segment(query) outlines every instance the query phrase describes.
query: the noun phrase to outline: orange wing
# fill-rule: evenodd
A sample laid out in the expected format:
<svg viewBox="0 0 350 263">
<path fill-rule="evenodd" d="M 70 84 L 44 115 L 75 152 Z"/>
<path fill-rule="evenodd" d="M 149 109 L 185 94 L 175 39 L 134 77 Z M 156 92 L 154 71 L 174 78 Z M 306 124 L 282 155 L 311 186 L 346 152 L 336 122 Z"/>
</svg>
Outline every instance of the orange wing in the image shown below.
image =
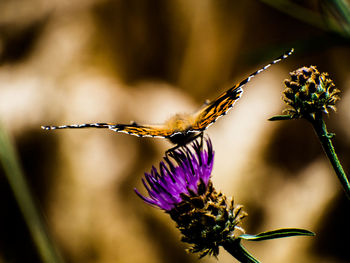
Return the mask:
<svg viewBox="0 0 350 263">
<path fill-rule="evenodd" d="M 71 125 L 53 126 L 42 126 L 42 129 L 49 130 L 62 129 L 71 128 L 69 129 L 86 128 L 104 128 L 112 130 L 116 132 L 120 132 L 141 137 L 153 137 L 168 138 L 174 134 L 173 130 L 164 128 L 165 127 L 155 125 L 153 126 L 132 124 L 128 125 L 111 123 L 91 123 L 89 124 L 75 124 Z"/>
<path fill-rule="evenodd" d="M 195 137 L 194 133 L 202 131 L 206 129 L 220 117 L 224 115 L 232 108 L 234 104 L 240 97 L 243 91 L 242 87 L 252 79 L 253 77 L 262 72 L 272 65 L 277 63 L 292 54 L 294 50 L 293 49 L 273 61 L 250 75 L 246 78 L 225 92 L 196 114 L 191 116 L 194 120 L 190 119 L 189 123 L 187 124 L 188 128 L 175 129 L 166 125 L 162 126 L 152 125 L 138 125 L 135 123 L 129 125 L 109 123 L 74 124 L 73 125 L 51 126 L 42 126 L 42 129 L 49 130 L 71 128 L 104 128 L 140 137 L 154 137 L 167 138 L 177 144 L 187 141 Z"/>
<path fill-rule="evenodd" d="M 272 65 L 277 63 L 286 58 L 294 52 L 294 49 L 291 49 L 290 51 L 277 58 L 262 68 L 249 75 L 249 76 L 222 94 L 208 105 L 198 112 L 195 116 L 195 122 L 192 127 L 191 131 L 202 131 L 209 127 L 212 124 L 219 118 L 224 115 L 232 108 L 234 104 L 240 97 L 243 91 L 242 87 L 247 83 L 255 76 L 262 72 L 268 68 Z"/>
<path fill-rule="evenodd" d="M 224 115 L 232 108 L 234 104 L 240 97 L 243 91 L 240 87 L 243 85 L 238 85 L 233 88 L 227 91 L 209 104 L 198 113 L 194 124 L 193 125 L 191 130 L 198 131 L 202 131 L 208 128 L 212 124 L 220 117 Z"/>
<path fill-rule="evenodd" d="M 141 137 L 149 137 L 168 138 L 175 133 L 174 132 L 174 131 L 170 129 L 166 129 L 161 126 L 155 126 L 157 125 L 152 126 L 132 125 L 123 125 L 118 124 L 114 125 L 109 125 L 108 129 L 118 132 L 120 132 Z"/>
</svg>

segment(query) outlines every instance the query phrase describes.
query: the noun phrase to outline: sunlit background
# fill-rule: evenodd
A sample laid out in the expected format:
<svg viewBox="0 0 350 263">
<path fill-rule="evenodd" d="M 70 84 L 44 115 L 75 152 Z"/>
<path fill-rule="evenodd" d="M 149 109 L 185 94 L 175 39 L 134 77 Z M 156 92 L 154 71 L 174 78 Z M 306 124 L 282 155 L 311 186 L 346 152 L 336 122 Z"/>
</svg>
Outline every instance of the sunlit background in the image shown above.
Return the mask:
<svg viewBox="0 0 350 263">
<path fill-rule="evenodd" d="M 310 125 L 303 120 L 293 121 L 267 122 L 268 118 L 281 113 L 284 107 L 282 100 L 283 82 L 291 71 L 303 66 L 316 65 L 320 71 L 327 71 L 342 93 L 337 112 L 326 119 L 329 131 L 337 133 L 333 143 L 346 171 L 350 171 L 350 94 L 348 90 L 350 83 L 350 27 L 346 16 L 337 9 L 337 1 L 179 0 L 122 0 L 28 1 L 0 0 L 0 123 L 14 143 L 27 181 L 51 239 L 65 262 L 121 262 L 184 263 L 197 262 L 199 257 L 185 253 L 186 244 L 180 242 L 180 234 L 168 215 L 143 203 L 132 190 L 136 187 L 143 193 L 141 181 L 143 174 L 159 162 L 170 143 L 162 139 L 139 138 L 102 129 L 43 131 L 39 126 L 94 122 L 141 123 L 161 123 L 173 114 L 180 112 L 194 112 L 208 99 L 213 99 L 234 84 L 291 48 L 296 48 L 293 56 L 270 68 L 247 84 L 243 96 L 230 112 L 205 132 L 212 140 L 215 152 L 213 179 L 215 187 L 242 204 L 249 215 L 242 226 L 251 234 L 284 227 L 305 228 L 316 233 L 316 237 L 298 237 L 244 244 L 261 262 L 349 262 L 350 205 Z M 40 254 L 15 199 L 5 173 L 0 173 L 0 262 L 41 262 Z M 233 258 L 222 249 L 218 259 L 207 257 L 200 262 L 234 262 Z"/>
</svg>

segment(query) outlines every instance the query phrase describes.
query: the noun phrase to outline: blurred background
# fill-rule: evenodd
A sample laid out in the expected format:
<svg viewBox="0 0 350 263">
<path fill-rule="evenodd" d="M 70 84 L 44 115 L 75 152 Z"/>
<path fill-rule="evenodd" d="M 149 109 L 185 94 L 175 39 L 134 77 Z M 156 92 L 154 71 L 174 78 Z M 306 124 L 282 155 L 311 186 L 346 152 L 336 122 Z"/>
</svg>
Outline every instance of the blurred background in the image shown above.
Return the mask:
<svg viewBox="0 0 350 263">
<path fill-rule="evenodd" d="M 141 182 L 143 174 L 160 161 L 164 153 L 171 145 L 163 139 L 140 138 L 99 129 L 44 131 L 39 126 L 97 122 L 129 123 L 132 119 L 139 123 L 161 123 L 177 112 L 194 112 L 208 99 L 213 99 L 232 85 L 293 47 L 296 51 L 290 58 L 270 68 L 247 84 L 243 96 L 230 112 L 207 130 L 206 134 L 211 137 L 215 152 L 213 179 L 215 187 L 242 204 L 249 215 L 242 226 L 251 234 L 284 227 L 304 228 L 316 232 L 316 237 L 298 237 L 244 244 L 261 262 L 349 262 L 348 243 L 350 216 L 350 205 L 310 125 L 303 120 L 293 121 L 267 122 L 268 118 L 281 113 L 284 107 L 282 100 L 283 82 L 291 71 L 303 66 L 316 65 L 321 72 L 328 72 L 342 93 L 337 112 L 326 118 L 329 131 L 337 134 L 333 141 L 345 171 L 349 172 L 350 153 L 350 91 L 350 45 L 349 1 L 299 1 L 167 0 L 120 0 L 32 1 L 0 0 L 0 124 L 13 141 L 26 180 L 51 240 L 65 262 L 153 262 L 184 263 L 197 262 L 198 258 L 185 252 L 187 245 L 180 242 L 180 234 L 168 215 L 143 203 L 133 192 L 134 186 L 144 193 Z M 0 175 L 0 262 L 42 262 L 41 255 L 27 227 L 31 224 L 22 214 L 8 179 L 2 168 Z M 222 249 L 218 259 L 207 257 L 200 262 L 235 262 L 229 254 Z"/>
</svg>

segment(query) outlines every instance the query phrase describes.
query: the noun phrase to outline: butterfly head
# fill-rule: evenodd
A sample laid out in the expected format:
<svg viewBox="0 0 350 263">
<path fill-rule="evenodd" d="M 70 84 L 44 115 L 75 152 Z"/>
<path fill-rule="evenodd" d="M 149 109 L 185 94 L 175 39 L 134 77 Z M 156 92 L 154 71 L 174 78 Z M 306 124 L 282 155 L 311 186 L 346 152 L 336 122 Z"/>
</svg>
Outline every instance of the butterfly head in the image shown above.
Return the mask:
<svg viewBox="0 0 350 263">
<path fill-rule="evenodd" d="M 172 143 L 178 146 L 180 146 L 185 145 L 193 140 L 198 137 L 199 132 L 186 131 L 184 132 L 177 132 L 173 134 L 168 138 L 170 141 Z"/>
<path fill-rule="evenodd" d="M 167 122 L 166 120 L 165 125 L 166 129 L 172 130 L 174 132 L 168 138 L 173 144 L 180 145 L 184 145 L 189 142 L 193 140 L 194 138 L 198 133 L 196 132 L 191 132 L 191 130 L 193 126 L 194 119 L 192 115 L 188 114 L 177 114 L 170 118 Z"/>
</svg>

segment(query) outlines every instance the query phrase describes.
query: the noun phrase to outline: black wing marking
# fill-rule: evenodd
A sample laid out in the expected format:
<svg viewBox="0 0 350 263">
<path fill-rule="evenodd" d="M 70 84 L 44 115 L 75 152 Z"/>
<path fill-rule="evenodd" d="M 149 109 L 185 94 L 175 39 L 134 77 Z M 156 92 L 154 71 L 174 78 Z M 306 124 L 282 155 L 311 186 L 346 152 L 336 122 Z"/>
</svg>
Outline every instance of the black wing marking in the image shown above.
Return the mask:
<svg viewBox="0 0 350 263">
<path fill-rule="evenodd" d="M 116 132 L 120 132 L 140 137 L 149 137 L 168 138 L 173 135 L 174 132 L 172 130 L 161 127 L 163 126 L 158 126 L 154 125 L 154 126 L 149 125 L 149 126 L 138 125 L 134 122 L 129 125 L 124 124 L 106 123 L 97 123 L 81 124 L 77 124 L 57 126 L 41 126 L 41 128 L 46 130 L 65 129 L 93 128 L 104 128 L 112 130 Z"/>
<path fill-rule="evenodd" d="M 291 50 L 277 58 L 262 68 L 256 71 L 228 90 L 222 94 L 197 113 L 196 121 L 193 125 L 192 130 L 202 131 L 209 127 L 212 124 L 219 118 L 224 115 L 232 108 L 234 104 L 240 97 L 243 91 L 242 87 L 250 81 L 254 77 L 268 68 L 272 65 L 277 63 L 291 55 L 295 51 L 292 48 Z"/>
</svg>

